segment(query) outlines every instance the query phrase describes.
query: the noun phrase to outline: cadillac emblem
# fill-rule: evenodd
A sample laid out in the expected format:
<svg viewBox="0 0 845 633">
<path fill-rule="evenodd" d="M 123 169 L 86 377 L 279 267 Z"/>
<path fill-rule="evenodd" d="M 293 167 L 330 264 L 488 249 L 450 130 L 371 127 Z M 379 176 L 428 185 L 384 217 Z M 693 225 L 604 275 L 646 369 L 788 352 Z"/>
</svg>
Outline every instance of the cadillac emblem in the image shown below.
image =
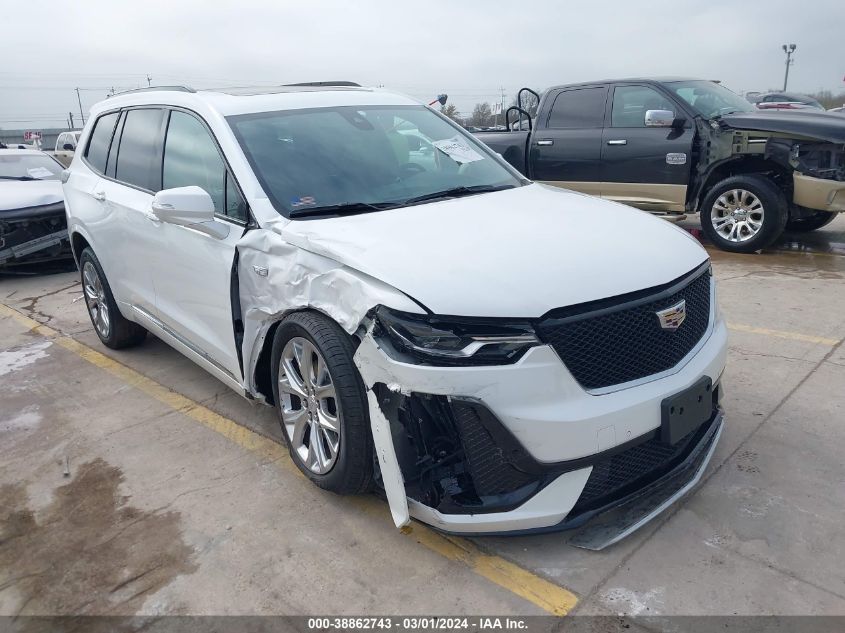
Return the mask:
<svg viewBox="0 0 845 633">
<path fill-rule="evenodd" d="M 685 300 L 681 300 L 680 302 L 670 307 L 655 313 L 659 320 L 661 328 L 665 330 L 677 330 L 682 324 L 686 317 L 686 304 Z"/>
</svg>

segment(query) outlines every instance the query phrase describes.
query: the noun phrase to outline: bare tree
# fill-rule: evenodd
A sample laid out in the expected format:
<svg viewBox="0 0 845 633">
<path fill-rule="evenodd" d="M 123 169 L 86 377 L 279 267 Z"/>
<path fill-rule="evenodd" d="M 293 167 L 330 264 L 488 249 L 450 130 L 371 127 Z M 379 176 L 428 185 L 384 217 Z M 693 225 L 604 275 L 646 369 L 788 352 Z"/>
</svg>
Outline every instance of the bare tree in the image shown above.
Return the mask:
<svg viewBox="0 0 845 633">
<path fill-rule="evenodd" d="M 484 127 L 492 125 L 493 117 L 491 107 L 488 102 L 476 104 L 469 120 L 469 125 L 476 127 Z"/>
<path fill-rule="evenodd" d="M 532 94 L 526 91 L 522 96 L 522 108 L 528 112 L 532 117 L 536 116 L 539 104 L 539 100 Z M 516 96 L 510 103 L 510 107 L 518 105 Z"/>
<path fill-rule="evenodd" d="M 457 108 L 454 104 L 450 104 L 441 108 L 441 113 L 455 121 L 459 121 L 459 112 Z"/>
<path fill-rule="evenodd" d="M 819 101 L 825 108 L 829 109 L 835 107 L 842 107 L 845 103 L 845 93 L 833 94 L 832 90 L 821 90 L 817 92 L 809 95 Z"/>
</svg>

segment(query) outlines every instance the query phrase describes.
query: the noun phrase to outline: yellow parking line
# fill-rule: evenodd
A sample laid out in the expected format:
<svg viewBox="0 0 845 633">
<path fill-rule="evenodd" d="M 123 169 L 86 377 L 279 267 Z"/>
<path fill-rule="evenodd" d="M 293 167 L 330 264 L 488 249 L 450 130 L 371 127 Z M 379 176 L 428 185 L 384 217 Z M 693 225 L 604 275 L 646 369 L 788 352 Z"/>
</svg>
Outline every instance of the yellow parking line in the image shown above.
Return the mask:
<svg viewBox="0 0 845 633">
<path fill-rule="evenodd" d="M 180 413 L 200 423 L 238 445 L 267 459 L 274 460 L 287 471 L 303 476 L 291 460 L 286 449 L 276 442 L 252 431 L 241 425 L 162 385 L 138 372 L 74 339 L 38 322 L 0 302 L 0 316 L 11 318 L 30 330 L 52 340 L 57 344 Z M 485 553 L 467 539 L 444 535 L 416 521 L 407 534 L 424 547 L 450 560 L 464 565 L 476 574 L 525 599 L 548 613 L 561 616 L 567 614 L 578 602 L 577 596 L 570 591 L 500 557 Z M 370 513 L 385 509 L 371 497 L 359 497 L 351 499 L 359 509 Z"/>
<path fill-rule="evenodd" d="M 775 330 L 734 323 L 728 323 L 729 330 L 780 338 L 830 346 L 837 346 L 841 341 L 841 339 L 828 338 L 787 331 Z"/>
</svg>

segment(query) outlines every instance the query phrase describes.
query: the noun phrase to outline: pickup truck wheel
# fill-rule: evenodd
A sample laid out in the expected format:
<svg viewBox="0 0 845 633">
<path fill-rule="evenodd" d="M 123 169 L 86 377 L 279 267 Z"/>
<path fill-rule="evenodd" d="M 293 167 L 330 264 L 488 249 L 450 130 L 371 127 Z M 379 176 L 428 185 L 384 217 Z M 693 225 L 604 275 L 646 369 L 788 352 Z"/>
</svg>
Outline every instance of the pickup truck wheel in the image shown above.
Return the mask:
<svg viewBox="0 0 845 633">
<path fill-rule="evenodd" d="M 119 349 L 138 345 L 145 339 L 147 332 L 142 326 L 125 318 L 120 312 L 100 263 L 90 246 L 86 247 L 80 255 L 79 263 L 83 293 L 87 310 L 96 334 L 103 344 L 112 349 Z"/>
<path fill-rule="evenodd" d="M 361 378 L 353 361 L 354 348 L 352 338 L 328 317 L 314 312 L 299 312 L 286 317 L 277 328 L 273 343 L 272 358 L 273 393 L 285 437 L 292 459 L 303 474 L 320 487 L 339 494 L 354 494 L 367 491 L 373 477 L 373 452 L 366 396 Z"/>
<path fill-rule="evenodd" d="M 832 222 L 839 214 L 836 212 L 817 211 L 813 213 L 789 219 L 786 224 L 785 230 L 789 232 L 808 232 L 822 228 Z"/>
<path fill-rule="evenodd" d="M 722 250 L 741 253 L 750 253 L 765 248 L 781 235 L 788 218 L 788 205 L 783 192 L 767 177 L 757 174 L 730 177 L 716 184 L 705 197 L 700 209 L 702 229 L 709 239 Z"/>
</svg>

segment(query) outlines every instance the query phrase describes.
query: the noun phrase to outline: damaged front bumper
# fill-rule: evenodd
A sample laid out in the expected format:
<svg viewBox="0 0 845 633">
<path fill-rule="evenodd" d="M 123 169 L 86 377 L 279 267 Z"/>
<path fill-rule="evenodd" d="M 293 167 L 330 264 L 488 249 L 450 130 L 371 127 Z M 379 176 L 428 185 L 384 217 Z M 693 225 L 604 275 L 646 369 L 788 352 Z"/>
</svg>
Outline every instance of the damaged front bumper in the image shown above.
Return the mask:
<svg viewBox="0 0 845 633">
<path fill-rule="evenodd" d="M 813 177 L 795 172 L 793 176 L 793 202 L 803 207 L 830 212 L 845 212 L 845 181 L 838 181 Z"/>
<path fill-rule="evenodd" d="M 672 448 L 660 443 L 655 434 L 660 424 L 660 404 L 666 396 L 683 390 L 705 375 L 718 380 L 725 362 L 726 327 L 719 319 L 704 346 L 674 374 L 599 397 L 583 391 L 550 346 L 534 346 L 514 365 L 474 367 L 437 367 L 398 362 L 385 353 L 371 334 L 365 336 L 354 357 L 369 392 L 370 414 L 384 489 L 397 527 L 408 523 L 412 516 L 449 533 L 511 533 L 573 528 L 596 515 L 625 502 L 677 470 L 707 441 L 703 434 L 722 423 L 715 394 L 711 421 Z"/>
<path fill-rule="evenodd" d="M 845 212 L 845 145 L 824 142 L 802 141 L 780 138 L 770 138 L 766 144 L 764 156 L 792 169 L 792 191 L 794 204 L 809 209 L 831 212 Z"/>
<path fill-rule="evenodd" d="M 58 203 L 42 206 L 0 211 L 0 266 L 38 262 L 63 258 L 71 256 L 64 204 Z"/>
</svg>

